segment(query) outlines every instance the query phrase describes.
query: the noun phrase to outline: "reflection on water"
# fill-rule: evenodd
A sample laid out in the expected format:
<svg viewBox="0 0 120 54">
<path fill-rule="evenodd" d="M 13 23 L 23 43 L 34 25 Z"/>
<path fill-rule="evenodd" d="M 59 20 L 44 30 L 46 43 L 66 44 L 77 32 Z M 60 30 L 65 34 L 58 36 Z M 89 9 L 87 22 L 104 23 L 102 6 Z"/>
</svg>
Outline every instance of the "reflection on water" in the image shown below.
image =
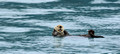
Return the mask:
<svg viewBox="0 0 120 54">
<path fill-rule="evenodd" d="M 62 39 L 64 38 L 54 37 L 54 44 L 53 42 L 54 46 L 54 47 L 58 48 L 63 46 Z"/>
<path fill-rule="evenodd" d="M 94 41 L 94 38 L 88 38 L 89 41 Z"/>
<path fill-rule="evenodd" d="M 55 48 L 65 47 L 64 46 L 64 42 L 63 41 L 65 37 L 60 38 L 62 37 L 54 37 L 54 39 L 53 44 Z M 86 41 L 88 39 L 88 42 L 91 47 L 94 47 L 94 43 L 92 42 L 94 42 L 94 38 L 90 38 L 86 38 Z M 76 37 L 78 36 L 73 36 Z M 83 38 L 84 38 L 84 37 L 83 36 Z M 84 40 L 83 39 L 83 41 L 84 41 Z"/>
<path fill-rule="evenodd" d="M 103 54 L 108 53 L 112 54 L 117 53 L 119 54 L 120 48 L 120 23 L 120 0 L 75 0 L 18 0 L 0 0 L 0 54 L 80 54 L 89 53 L 93 54 L 96 53 Z M 52 37 L 51 33 L 52 33 L 54 26 L 59 25 L 59 24 L 63 25 L 65 30 L 66 30 L 72 35 L 76 35 L 74 36 L 67 37 L 61 38 L 56 38 Z M 105 38 L 97 38 L 91 39 L 75 36 L 78 35 L 86 34 L 88 29 L 92 29 L 96 31 L 96 33 L 94 34 L 98 35 L 105 36 Z"/>
</svg>

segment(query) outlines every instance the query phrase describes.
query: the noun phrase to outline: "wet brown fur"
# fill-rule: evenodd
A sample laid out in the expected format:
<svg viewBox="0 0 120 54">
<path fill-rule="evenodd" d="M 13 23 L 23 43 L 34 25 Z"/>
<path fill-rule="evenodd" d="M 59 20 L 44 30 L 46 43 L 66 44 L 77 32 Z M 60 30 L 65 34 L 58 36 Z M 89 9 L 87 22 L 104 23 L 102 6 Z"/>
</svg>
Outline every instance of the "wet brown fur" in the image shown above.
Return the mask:
<svg viewBox="0 0 120 54">
<path fill-rule="evenodd" d="M 51 34 L 55 37 L 62 37 L 69 36 L 69 34 L 65 29 L 64 31 L 64 27 L 61 25 L 59 25 L 55 27 L 53 33 Z"/>
<path fill-rule="evenodd" d="M 94 30 L 89 30 L 87 35 L 78 35 L 80 36 L 92 38 L 105 38 L 102 36 L 97 36 L 93 33 L 95 33 Z"/>
</svg>

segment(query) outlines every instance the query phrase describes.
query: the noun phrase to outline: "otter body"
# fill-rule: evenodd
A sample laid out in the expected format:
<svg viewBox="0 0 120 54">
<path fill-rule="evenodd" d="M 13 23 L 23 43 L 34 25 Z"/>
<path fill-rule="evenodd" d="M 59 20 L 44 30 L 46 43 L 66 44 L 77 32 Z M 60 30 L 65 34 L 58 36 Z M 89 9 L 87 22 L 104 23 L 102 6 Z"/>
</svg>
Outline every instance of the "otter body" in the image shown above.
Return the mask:
<svg viewBox="0 0 120 54">
<path fill-rule="evenodd" d="M 58 32 L 54 29 L 53 33 L 51 34 L 55 37 L 64 37 L 69 35 L 69 33 L 68 32 L 64 30 L 63 32 Z"/>
<path fill-rule="evenodd" d="M 53 33 L 51 34 L 55 37 L 62 37 L 69 36 L 69 34 L 65 29 L 64 31 L 64 27 L 61 25 L 59 25 L 55 27 Z"/>
<path fill-rule="evenodd" d="M 78 35 L 81 36 L 91 38 L 105 38 L 102 36 L 97 36 L 94 34 L 94 30 L 90 30 L 89 29 L 88 34 L 84 35 Z"/>
<path fill-rule="evenodd" d="M 87 35 L 78 35 L 81 36 L 91 38 L 105 38 L 102 36 L 95 36 L 94 34 L 94 36 L 86 34 Z"/>
</svg>

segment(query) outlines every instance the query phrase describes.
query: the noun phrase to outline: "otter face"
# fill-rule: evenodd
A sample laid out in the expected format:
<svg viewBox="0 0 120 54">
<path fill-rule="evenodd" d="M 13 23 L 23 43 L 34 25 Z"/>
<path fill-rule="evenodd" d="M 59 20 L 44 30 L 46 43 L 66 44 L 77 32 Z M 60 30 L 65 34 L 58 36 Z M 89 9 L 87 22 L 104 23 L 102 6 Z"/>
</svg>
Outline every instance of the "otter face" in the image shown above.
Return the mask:
<svg viewBox="0 0 120 54">
<path fill-rule="evenodd" d="M 88 34 L 93 35 L 94 35 L 94 30 L 90 30 L 89 29 Z"/>
<path fill-rule="evenodd" d="M 56 31 L 60 33 L 64 31 L 64 27 L 61 25 L 57 25 L 55 28 Z"/>
</svg>

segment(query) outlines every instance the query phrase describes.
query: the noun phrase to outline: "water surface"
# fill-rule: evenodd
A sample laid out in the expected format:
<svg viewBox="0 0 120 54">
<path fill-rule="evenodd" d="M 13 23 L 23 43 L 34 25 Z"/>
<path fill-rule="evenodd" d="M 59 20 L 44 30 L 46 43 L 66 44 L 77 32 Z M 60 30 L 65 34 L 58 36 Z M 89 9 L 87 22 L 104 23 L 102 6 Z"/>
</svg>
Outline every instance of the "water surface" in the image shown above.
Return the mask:
<svg viewBox="0 0 120 54">
<path fill-rule="evenodd" d="M 120 43 L 119 45 L 120 39 L 120 0 L 75 0 L 30 0 L 0 0 L 0 54 L 76 54 L 99 53 L 120 53 Z M 62 38 L 53 38 L 51 34 L 55 26 L 60 24 L 63 25 L 66 31 L 67 30 L 73 36 Z M 76 36 L 82 34 L 87 34 L 87 32 L 90 28 L 91 29 L 95 30 L 96 33 L 94 34 L 104 36 L 105 38 L 96 39 L 92 40 L 87 38 L 81 37 Z"/>
</svg>

